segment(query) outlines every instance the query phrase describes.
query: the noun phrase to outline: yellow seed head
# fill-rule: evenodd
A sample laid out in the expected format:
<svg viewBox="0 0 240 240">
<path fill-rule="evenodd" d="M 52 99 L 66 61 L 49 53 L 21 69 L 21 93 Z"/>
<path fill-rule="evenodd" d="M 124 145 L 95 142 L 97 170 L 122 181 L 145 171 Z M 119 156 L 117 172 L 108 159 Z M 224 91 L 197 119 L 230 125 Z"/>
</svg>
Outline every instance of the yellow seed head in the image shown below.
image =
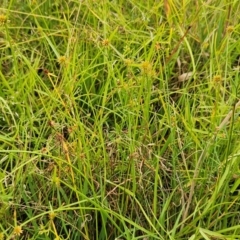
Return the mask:
<svg viewBox="0 0 240 240">
<path fill-rule="evenodd" d="M 155 50 L 159 51 L 161 49 L 161 45 L 158 41 L 155 45 Z"/>
<path fill-rule="evenodd" d="M 49 219 L 52 220 L 56 217 L 56 212 L 55 214 L 52 210 L 49 214 Z"/>
<path fill-rule="evenodd" d="M 110 42 L 108 39 L 105 39 L 102 41 L 102 45 L 105 46 L 109 46 Z"/>
<path fill-rule="evenodd" d="M 230 33 L 234 31 L 234 26 L 230 26 L 232 25 L 228 26 L 226 30 L 227 30 L 228 33 Z"/>
<path fill-rule="evenodd" d="M 68 61 L 66 57 L 65 56 L 61 56 L 57 59 L 59 60 L 57 60 L 60 65 L 66 65 Z"/>
<path fill-rule="evenodd" d="M 13 231 L 14 235 L 19 236 L 21 235 L 23 231 L 21 226 L 15 226 Z"/>
<path fill-rule="evenodd" d="M 4 240 L 4 235 L 1 231 L 0 236 L 0 240 Z"/>
<path fill-rule="evenodd" d="M 152 72 L 152 66 L 150 62 L 149 61 L 145 61 L 141 63 L 141 68 L 143 73 L 148 73 Z"/>
<path fill-rule="evenodd" d="M 125 59 L 124 62 L 127 66 L 131 66 L 129 65 L 133 64 L 133 60 L 131 59 Z"/>
<path fill-rule="evenodd" d="M 57 186 L 55 187 L 60 187 L 60 178 L 58 177 L 53 177 L 52 182 L 53 180 L 53 183 Z"/>
<path fill-rule="evenodd" d="M 213 82 L 216 83 L 216 84 L 221 82 L 222 80 L 222 79 L 221 75 L 215 75 L 213 78 Z"/>
<path fill-rule="evenodd" d="M 0 15 L 0 25 L 6 24 L 8 20 L 6 15 Z"/>
</svg>

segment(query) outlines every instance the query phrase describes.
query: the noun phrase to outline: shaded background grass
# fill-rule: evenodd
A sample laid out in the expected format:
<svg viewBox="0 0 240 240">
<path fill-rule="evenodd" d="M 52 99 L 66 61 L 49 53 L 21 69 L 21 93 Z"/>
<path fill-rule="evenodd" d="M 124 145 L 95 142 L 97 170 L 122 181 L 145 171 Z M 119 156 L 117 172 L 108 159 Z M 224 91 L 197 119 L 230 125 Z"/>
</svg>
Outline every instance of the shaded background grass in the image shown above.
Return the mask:
<svg viewBox="0 0 240 240">
<path fill-rule="evenodd" d="M 17 234 L 16 226 L 22 227 L 21 239 L 238 239 L 240 234 L 239 221 L 239 148 L 238 139 L 239 131 L 238 108 L 234 106 L 238 101 L 239 73 L 239 1 L 226 2 L 222 0 L 181 2 L 175 1 L 72 1 L 22 1 L 12 0 L 1 7 L 1 50 L 0 94 L 1 188 L 1 233 L 8 239 Z M 235 114 L 227 124 L 221 124 L 232 109 Z"/>
</svg>

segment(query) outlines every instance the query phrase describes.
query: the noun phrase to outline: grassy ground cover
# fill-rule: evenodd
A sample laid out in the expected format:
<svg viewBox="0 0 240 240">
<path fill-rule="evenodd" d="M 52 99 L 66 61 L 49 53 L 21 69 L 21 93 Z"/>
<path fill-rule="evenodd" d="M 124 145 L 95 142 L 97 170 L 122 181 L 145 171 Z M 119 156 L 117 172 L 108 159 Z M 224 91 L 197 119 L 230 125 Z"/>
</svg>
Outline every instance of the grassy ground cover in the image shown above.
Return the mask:
<svg viewBox="0 0 240 240">
<path fill-rule="evenodd" d="M 193 240 L 208 239 L 240 239 L 240 200 L 239 196 L 240 176 L 239 163 L 240 147 L 239 143 L 240 125 L 239 117 L 240 17 L 240 4 L 238 0 L 179 1 L 175 0 L 146 1 L 138 0 L 102 0 L 98 1 L 78 0 L 27 0 L 4 0 L 0 8 L 0 239 L 91 239 L 101 240 L 140 239 L 146 240 L 159 239 Z"/>
</svg>

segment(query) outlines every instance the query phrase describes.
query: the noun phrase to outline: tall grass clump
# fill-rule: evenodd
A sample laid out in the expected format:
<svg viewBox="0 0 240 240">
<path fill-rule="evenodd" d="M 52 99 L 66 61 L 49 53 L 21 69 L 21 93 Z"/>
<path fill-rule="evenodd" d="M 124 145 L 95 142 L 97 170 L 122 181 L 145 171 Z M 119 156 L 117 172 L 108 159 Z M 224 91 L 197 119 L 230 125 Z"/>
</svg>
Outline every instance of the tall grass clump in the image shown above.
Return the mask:
<svg viewBox="0 0 240 240">
<path fill-rule="evenodd" d="M 0 9 L 0 239 L 84 239 L 88 240 L 137 239 L 183 239 L 240 239 L 239 191 L 240 183 L 239 157 L 240 153 L 239 140 L 240 129 L 239 112 L 239 84 L 240 48 L 239 1 L 234 0 L 184 1 L 169 0 L 153 1 L 129 0 L 103 1 L 56 0 L 30 1 L 11 0 L 4 1 Z"/>
</svg>

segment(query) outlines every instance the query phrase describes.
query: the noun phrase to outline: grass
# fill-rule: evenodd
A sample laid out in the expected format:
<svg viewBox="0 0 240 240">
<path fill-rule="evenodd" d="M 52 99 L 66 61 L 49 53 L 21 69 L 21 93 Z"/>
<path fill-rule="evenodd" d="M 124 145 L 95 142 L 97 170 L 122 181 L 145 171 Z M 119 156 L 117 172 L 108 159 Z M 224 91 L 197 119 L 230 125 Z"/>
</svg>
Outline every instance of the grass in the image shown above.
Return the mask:
<svg viewBox="0 0 240 240">
<path fill-rule="evenodd" d="M 0 239 L 132 239 L 180 239 L 240 239 L 239 192 L 240 179 L 239 160 L 240 151 L 239 144 L 239 83 L 240 30 L 239 19 L 240 4 L 236 0 L 184 1 L 106 1 L 64 1 L 60 0 L 28 1 L 11 0 L 5 1 L 0 9 L 0 84 Z"/>
</svg>

